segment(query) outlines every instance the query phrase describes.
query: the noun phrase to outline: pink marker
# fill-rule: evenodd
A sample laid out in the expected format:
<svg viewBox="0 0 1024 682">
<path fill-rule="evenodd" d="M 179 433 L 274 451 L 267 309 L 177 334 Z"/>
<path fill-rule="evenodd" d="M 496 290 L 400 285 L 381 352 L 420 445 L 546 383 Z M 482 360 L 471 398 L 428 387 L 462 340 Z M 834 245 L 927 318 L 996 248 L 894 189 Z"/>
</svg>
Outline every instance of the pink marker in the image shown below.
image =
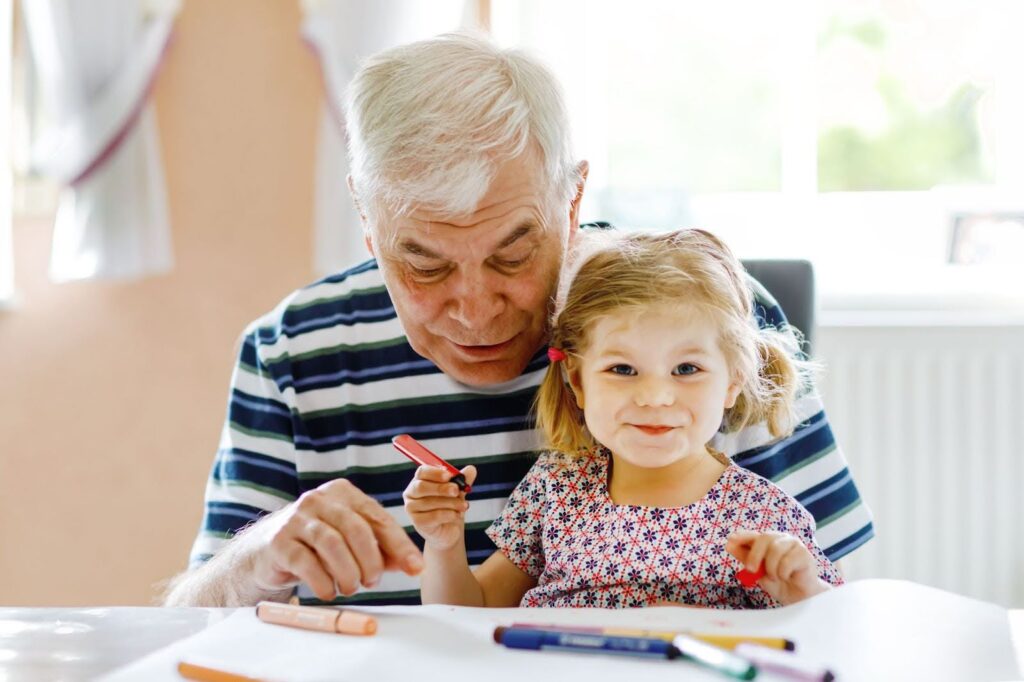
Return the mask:
<svg viewBox="0 0 1024 682">
<path fill-rule="evenodd" d="M 736 573 L 736 577 L 739 582 L 746 587 L 754 587 L 757 583 L 765 574 L 765 565 L 762 561 L 756 572 L 752 572 L 744 568 Z"/>
<path fill-rule="evenodd" d="M 452 474 L 451 482 L 456 484 L 460 490 L 468 494 L 472 489 L 461 472 L 452 465 L 428 449 L 408 434 L 403 434 L 392 438 L 393 446 L 411 460 L 420 465 L 437 467 L 445 469 Z"/>
</svg>

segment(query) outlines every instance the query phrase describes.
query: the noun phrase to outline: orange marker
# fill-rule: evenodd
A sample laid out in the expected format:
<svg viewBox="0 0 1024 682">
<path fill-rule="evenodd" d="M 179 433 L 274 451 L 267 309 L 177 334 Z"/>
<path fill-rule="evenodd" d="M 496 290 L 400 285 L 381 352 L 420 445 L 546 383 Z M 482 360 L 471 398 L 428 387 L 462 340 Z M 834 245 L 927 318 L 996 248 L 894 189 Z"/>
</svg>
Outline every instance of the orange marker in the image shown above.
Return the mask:
<svg viewBox="0 0 1024 682">
<path fill-rule="evenodd" d="M 256 606 L 256 615 L 263 622 L 311 630 L 353 635 L 374 635 L 377 630 L 377 620 L 371 616 L 352 611 L 329 608 L 302 606 L 263 601 Z"/>
<path fill-rule="evenodd" d="M 183 661 L 178 663 L 177 670 L 181 677 L 198 682 L 265 682 L 260 679 L 189 663 Z"/>
</svg>

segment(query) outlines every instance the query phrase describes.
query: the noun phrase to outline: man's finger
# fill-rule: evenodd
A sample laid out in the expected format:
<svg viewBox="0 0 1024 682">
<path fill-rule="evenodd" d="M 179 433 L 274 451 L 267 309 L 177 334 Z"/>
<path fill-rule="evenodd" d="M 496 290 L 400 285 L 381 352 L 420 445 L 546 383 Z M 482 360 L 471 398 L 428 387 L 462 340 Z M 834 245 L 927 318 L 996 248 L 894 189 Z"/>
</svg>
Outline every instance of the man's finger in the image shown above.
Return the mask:
<svg viewBox="0 0 1024 682">
<path fill-rule="evenodd" d="M 307 529 L 302 539 L 316 554 L 322 564 L 332 576 L 333 581 L 341 592 L 346 595 L 353 594 L 358 588 L 361 576 L 360 570 L 350 551 L 343 533 L 336 526 L 326 521 L 314 520 L 307 524 Z"/>
<path fill-rule="evenodd" d="M 365 496 L 356 509 L 370 525 L 383 556 L 385 568 L 397 568 L 411 576 L 420 574 L 423 567 L 422 555 L 403 528 L 372 498 Z"/>
<path fill-rule="evenodd" d="M 318 598 L 325 601 L 332 601 L 336 595 L 334 580 L 320 562 L 313 550 L 297 539 L 293 539 L 286 548 L 284 559 L 286 570 L 299 578 L 302 582 L 306 583 Z"/>
<path fill-rule="evenodd" d="M 384 567 L 384 561 L 370 525 L 354 511 L 346 507 L 331 509 L 325 515 L 326 521 L 336 529 L 337 542 L 329 545 L 331 552 L 331 568 L 342 594 L 349 595 L 359 589 L 359 583 L 369 586 L 379 580 Z M 335 572 L 335 568 L 346 571 L 343 575 Z"/>
</svg>

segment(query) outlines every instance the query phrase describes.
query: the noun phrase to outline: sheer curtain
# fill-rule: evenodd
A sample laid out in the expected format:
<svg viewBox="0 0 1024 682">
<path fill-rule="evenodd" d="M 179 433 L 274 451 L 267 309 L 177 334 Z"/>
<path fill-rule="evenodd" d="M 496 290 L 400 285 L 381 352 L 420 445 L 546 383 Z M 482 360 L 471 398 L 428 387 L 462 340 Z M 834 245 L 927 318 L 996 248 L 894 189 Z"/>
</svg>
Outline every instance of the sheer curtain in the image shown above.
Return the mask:
<svg viewBox="0 0 1024 682">
<path fill-rule="evenodd" d="M 308 0 L 304 5 L 303 37 L 319 57 L 326 97 L 319 128 L 316 176 L 314 262 L 318 272 L 325 275 L 355 264 L 367 257 L 358 216 L 353 207 L 346 183 L 348 167 L 344 136 L 343 105 L 345 88 L 362 58 L 389 47 L 457 29 L 461 25 L 474 24 L 477 2 L 460 0 Z"/>
<path fill-rule="evenodd" d="M 115 278 L 139 277 L 168 271 L 173 265 L 163 172 L 154 112 L 147 100 L 171 33 L 179 4 L 178 0 L 33 0 L 21 3 L 30 53 L 30 86 L 36 98 L 33 104 L 34 127 L 30 162 L 33 170 L 61 183 L 51 257 L 51 277 L 58 281 L 96 277 Z"/>
</svg>

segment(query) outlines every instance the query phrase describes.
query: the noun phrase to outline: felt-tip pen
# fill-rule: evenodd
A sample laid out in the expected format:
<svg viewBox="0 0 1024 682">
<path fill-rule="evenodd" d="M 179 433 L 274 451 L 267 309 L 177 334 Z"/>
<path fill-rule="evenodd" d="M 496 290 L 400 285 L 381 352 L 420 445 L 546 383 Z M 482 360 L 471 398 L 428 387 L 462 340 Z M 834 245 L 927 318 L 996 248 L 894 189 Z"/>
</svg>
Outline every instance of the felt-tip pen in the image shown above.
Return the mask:
<svg viewBox="0 0 1024 682">
<path fill-rule="evenodd" d="M 428 449 L 408 434 L 401 434 L 392 439 L 393 446 L 412 461 L 423 466 L 430 466 L 442 468 L 452 474 L 451 482 L 456 484 L 460 490 L 466 493 L 471 492 L 471 487 L 467 482 L 463 474 L 455 467 Z"/>
<path fill-rule="evenodd" d="M 679 634 L 685 634 L 723 649 L 732 650 L 741 644 L 753 644 L 774 649 L 794 651 L 796 646 L 794 641 L 780 637 L 734 634 L 697 632 L 680 630 L 672 631 L 651 630 L 623 627 L 564 626 L 547 624 L 535 624 L 514 622 L 511 627 L 524 629 L 528 628 L 616 636 L 645 637 L 664 639 L 670 641 Z"/>
<path fill-rule="evenodd" d="M 619 637 L 596 634 L 499 627 L 494 630 L 494 640 L 508 648 L 532 650 L 554 650 L 578 653 L 586 653 L 664 659 L 676 658 L 679 654 L 671 642 L 656 638 Z"/>
</svg>

